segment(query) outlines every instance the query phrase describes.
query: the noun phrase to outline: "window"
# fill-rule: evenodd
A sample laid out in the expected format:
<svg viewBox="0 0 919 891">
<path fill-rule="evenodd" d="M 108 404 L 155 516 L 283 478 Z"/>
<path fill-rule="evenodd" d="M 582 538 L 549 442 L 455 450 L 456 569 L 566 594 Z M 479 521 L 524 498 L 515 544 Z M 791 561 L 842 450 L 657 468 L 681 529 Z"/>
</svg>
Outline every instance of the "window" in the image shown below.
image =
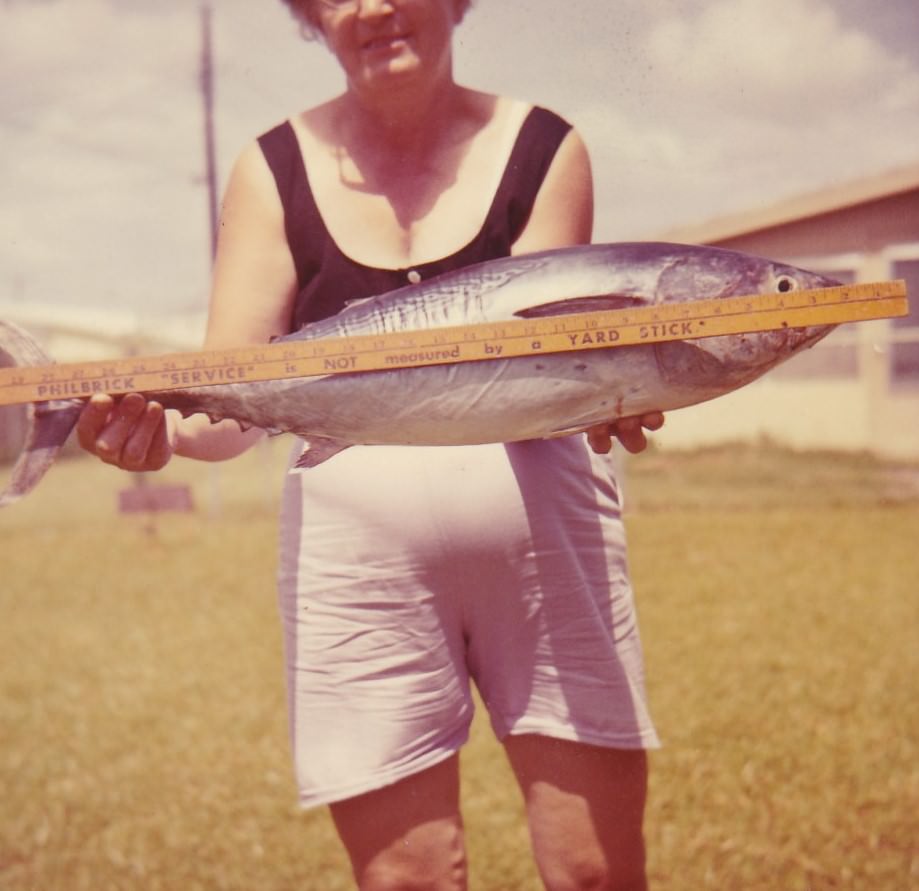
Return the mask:
<svg viewBox="0 0 919 891">
<path fill-rule="evenodd" d="M 892 265 L 892 278 L 905 280 L 910 304 L 910 315 L 893 320 L 894 341 L 891 345 L 890 355 L 891 359 L 890 373 L 892 384 L 919 384 L 919 259 L 897 260 Z"/>
</svg>

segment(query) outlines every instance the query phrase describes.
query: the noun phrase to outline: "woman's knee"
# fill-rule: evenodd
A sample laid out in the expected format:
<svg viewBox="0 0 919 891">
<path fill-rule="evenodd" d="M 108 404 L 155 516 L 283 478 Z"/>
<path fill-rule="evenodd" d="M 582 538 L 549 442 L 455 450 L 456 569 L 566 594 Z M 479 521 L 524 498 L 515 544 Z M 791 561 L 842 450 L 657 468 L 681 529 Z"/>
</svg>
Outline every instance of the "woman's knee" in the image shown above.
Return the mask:
<svg viewBox="0 0 919 891">
<path fill-rule="evenodd" d="M 642 828 L 647 782 L 647 765 L 645 752 L 612 749 L 531 735 L 507 739 L 505 745 L 526 800 L 531 836 L 538 867 L 548 891 L 642 891 L 646 888 L 644 843 Z"/>
<path fill-rule="evenodd" d="M 466 860 L 463 827 L 459 809 L 458 759 L 454 756 L 439 764 L 389 786 L 330 806 L 340 838 L 347 850 L 360 891 L 462 891 L 466 886 Z"/>
<path fill-rule="evenodd" d="M 361 891 L 464 891 L 467 886 L 466 858 L 462 830 L 459 826 L 433 824 L 421 827 L 382 850 L 365 865 L 361 873 L 356 876 Z"/>
<path fill-rule="evenodd" d="M 646 891 L 647 885 L 644 863 L 633 859 L 627 863 L 610 863 L 605 858 L 588 855 L 583 857 L 574 851 L 568 854 L 540 864 L 540 871 L 547 891 Z"/>
</svg>

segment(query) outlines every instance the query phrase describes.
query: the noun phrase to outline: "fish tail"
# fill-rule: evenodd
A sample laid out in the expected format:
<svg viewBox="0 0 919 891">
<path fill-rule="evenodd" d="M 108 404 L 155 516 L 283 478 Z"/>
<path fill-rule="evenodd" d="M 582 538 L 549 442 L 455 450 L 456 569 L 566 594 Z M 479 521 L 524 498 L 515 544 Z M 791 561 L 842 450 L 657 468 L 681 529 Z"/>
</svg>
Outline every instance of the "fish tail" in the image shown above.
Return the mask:
<svg viewBox="0 0 919 891">
<path fill-rule="evenodd" d="M 21 498 L 35 487 L 53 463 L 75 425 L 83 404 L 81 400 L 53 400 L 27 404 L 27 431 L 22 450 L 12 470 L 7 487 L 0 492 L 0 507 L 8 506 Z M 48 356 L 31 335 L 12 323 L 0 321 L 0 365 L 27 366 L 52 364 L 53 360 Z"/>
</svg>

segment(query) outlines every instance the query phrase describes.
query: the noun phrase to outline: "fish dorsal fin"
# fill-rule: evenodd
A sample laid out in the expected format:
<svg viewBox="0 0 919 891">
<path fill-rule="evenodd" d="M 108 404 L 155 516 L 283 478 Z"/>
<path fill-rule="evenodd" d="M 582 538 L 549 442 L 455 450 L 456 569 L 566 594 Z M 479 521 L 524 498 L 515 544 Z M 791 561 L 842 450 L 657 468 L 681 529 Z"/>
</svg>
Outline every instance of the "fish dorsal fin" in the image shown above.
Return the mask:
<svg viewBox="0 0 919 891">
<path fill-rule="evenodd" d="M 593 295 L 569 298 L 537 305 L 517 311 L 514 315 L 523 318 L 536 318 L 584 312 L 597 312 L 633 308 L 637 306 L 647 305 L 648 301 L 644 298 L 631 295 L 608 294 L 604 295 Z"/>
</svg>

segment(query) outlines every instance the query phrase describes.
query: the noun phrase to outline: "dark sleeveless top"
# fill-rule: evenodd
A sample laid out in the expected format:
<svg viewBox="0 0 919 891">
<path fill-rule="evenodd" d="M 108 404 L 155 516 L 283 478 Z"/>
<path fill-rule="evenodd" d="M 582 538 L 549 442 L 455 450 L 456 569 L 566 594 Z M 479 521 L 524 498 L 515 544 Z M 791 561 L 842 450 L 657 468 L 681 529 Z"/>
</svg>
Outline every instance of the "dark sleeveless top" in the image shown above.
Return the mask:
<svg viewBox="0 0 919 891">
<path fill-rule="evenodd" d="M 536 107 L 529 112 L 519 132 L 488 213 L 477 235 L 461 249 L 444 258 L 403 269 L 386 269 L 362 265 L 343 254 L 326 229 L 312 194 L 298 140 L 290 122 L 284 122 L 260 137 L 258 141 L 276 182 L 284 210 L 286 235 L 294 260 L 300 289 L 293 308 L 292 329 L 335 314 L 349 301 L 381 293 L 478 262 L 508 256 L 512 246 L 523 231 L 544 178 L 561 142 L 570 129 L 570 125 L 552 112 Z"/>
</svg>

